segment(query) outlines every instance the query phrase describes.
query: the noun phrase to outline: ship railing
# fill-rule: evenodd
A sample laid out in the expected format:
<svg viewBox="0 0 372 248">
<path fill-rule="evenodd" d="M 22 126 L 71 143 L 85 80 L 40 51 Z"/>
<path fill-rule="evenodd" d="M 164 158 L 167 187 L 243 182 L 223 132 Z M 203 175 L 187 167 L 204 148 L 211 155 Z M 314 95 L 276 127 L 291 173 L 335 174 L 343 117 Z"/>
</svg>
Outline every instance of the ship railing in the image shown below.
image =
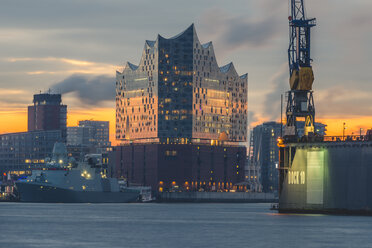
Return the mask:
<svg viewBox="0 0 372 248">
<path fill-rule="evenodd" d="M 284 143 L 308 143 L 329 142 L 372 142 L 372 135 L 347 135 L 343 136 L 304 136 L 300 138 L 294 137 L 284 137 Z"/>
<path fill-rule="evenodd" d="M 324 136 L 324 140 L 322 141 L 329 142 L 355 142 L 368 141 L 372 141 L 372 136 L 362 135 L 349 135 L 345 136 Z"/>
</svg>

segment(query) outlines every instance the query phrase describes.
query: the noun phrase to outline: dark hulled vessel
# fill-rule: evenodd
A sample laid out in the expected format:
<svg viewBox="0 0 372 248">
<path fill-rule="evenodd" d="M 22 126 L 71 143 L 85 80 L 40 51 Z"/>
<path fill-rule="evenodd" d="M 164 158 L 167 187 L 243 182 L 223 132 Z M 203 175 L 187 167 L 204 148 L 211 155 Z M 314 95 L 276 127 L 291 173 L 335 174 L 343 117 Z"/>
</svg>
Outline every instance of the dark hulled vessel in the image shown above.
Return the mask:
<svg viewBox="0 0 372 248">
<path fill-rule="evenodd" d="M 65 203 L 120 203 L 133 202 L 138 200 L 140 192 L 137 190 L 120 187 L 116 178 L 110 178 L 106 176 L 105 170 L 102 165 L 102 159 L 101 155 L 87 155 L 83 162 L 76 163 L 73 159 L 67 157 L 67 153 L 64 144 L 56 143 L 53 152 L 53 158 L 48 162 L 46 167 L 38 170 L 33 170 L 32 175 L 25 180 L 16 182 L 16 186 L 19 193 L 20 201 L 25 202 L 42 202 Z"/>
</svg>

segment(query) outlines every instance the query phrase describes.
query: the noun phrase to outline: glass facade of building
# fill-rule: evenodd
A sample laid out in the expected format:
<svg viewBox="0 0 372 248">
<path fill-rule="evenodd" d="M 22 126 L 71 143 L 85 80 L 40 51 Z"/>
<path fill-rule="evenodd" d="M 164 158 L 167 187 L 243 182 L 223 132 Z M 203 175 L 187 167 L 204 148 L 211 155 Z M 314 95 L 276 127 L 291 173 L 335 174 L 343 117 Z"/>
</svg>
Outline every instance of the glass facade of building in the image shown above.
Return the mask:
<svg viewBox="0 0 372 248">
<path fill-rule="evenodd" d="M 122 72 L 116 72 L 116 138 L 123 142 L 156 142 L 169 144 L 210 143 L 221 141 L 236 143 L 246 142 L 247 132 L 247 74 L 239 77 L 232 63 L 219 67 L 216 60 L 212 43 L 200 44 L 193 24 L 182 33 L 174 37 L 167 39 L 159 35 L 155 41 L 146 41 L 141 60 L 138 66 L 132 64 L 128 62 Z"/>
</svg>

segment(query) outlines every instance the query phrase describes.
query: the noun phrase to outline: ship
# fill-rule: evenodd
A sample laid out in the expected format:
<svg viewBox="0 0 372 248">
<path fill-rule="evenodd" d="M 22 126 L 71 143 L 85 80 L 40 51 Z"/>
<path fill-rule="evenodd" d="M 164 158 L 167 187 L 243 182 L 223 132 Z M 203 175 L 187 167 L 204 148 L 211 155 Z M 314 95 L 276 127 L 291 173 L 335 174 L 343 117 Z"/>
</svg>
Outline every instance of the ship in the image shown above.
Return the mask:
<svg viewBox="0 0 372 248">
<path fill-rule="evenodd" d="M 107 169 L 103 164 L 103 159 L 101 154 L 87 154 L 79 163 L 72 158 L 67 156 L 67 150 L 65 144 L 56 142 L 53 149 L 52 158 L 45 158 L 46 166 L 33 170 L 32 175 L 23 180 L 20 180 L 15 183 L 19 196 L 19 201 L 24 202 L 53 203 L 125 203 L 138 201 L 140 194 L 139 190 L 127 188 L 119 185 L 118 180 L 107 176 Z"/>
</svg>

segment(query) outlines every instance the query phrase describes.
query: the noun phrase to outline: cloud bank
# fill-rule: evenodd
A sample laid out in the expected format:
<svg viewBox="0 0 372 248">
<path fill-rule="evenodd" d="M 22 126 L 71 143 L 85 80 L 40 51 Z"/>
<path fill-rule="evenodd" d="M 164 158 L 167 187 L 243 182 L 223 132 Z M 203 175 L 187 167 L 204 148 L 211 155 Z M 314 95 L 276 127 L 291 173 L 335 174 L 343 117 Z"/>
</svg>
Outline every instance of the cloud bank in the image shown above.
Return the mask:
<svg viewBox="0 0 372 248">
<path fill-rule="evenodd" d="M 60 92 L 62 94 L 75 93 L 79 100 L 85 105 L 100 106 L 106 101 L 114 101 L 115 97 L 115 77 L 100 76 L 94 77 L 89 77 L 81 75 L 73 75 L 51 86 L 51 89 L 56 92 Z"/>
<path fill-rule="evenodd" d="M 281 17 L 277 12 L 278 8 L 280 8 L 282 4 L 273 4 L 271 0 L 269 5 L 266 0 L 257 7 L 259 13 L 266 13 L 261 15 L 254 13 L 250 15 L 233 15 L 219 8 L 213 8 L 208 10 L 202 15 L 200 23 L 201 31 L 209 37 L 218 42 L 223 46 L 225 51 L 230 51 L 247 48 L 261 48 L 271 44 L 272 40 L 278 37 L 282 31 L 280 27 L 282 25 L 280 21 Z M 273 5 L 279 7 L 274 10 Z"/>
<path fill-rule="evenodd" d="M 264 99 L 264 104 L 263 108 L 264 112 L 264 116 L 272 120 L 280 119 L 280 115 L 281 99 L 280 97 L 283 93 L 283 105 L 285 104 L 286 99 L 284 93 L 289 90 L 288 76 L 288 72 L 287 65 L 283 64 L 280 69 L 271 79 L 269 84 L 268 84 L 271 90 L 266 95 Z M 283 109 L 286 107 L 284 105 Z"/>
</svg>

